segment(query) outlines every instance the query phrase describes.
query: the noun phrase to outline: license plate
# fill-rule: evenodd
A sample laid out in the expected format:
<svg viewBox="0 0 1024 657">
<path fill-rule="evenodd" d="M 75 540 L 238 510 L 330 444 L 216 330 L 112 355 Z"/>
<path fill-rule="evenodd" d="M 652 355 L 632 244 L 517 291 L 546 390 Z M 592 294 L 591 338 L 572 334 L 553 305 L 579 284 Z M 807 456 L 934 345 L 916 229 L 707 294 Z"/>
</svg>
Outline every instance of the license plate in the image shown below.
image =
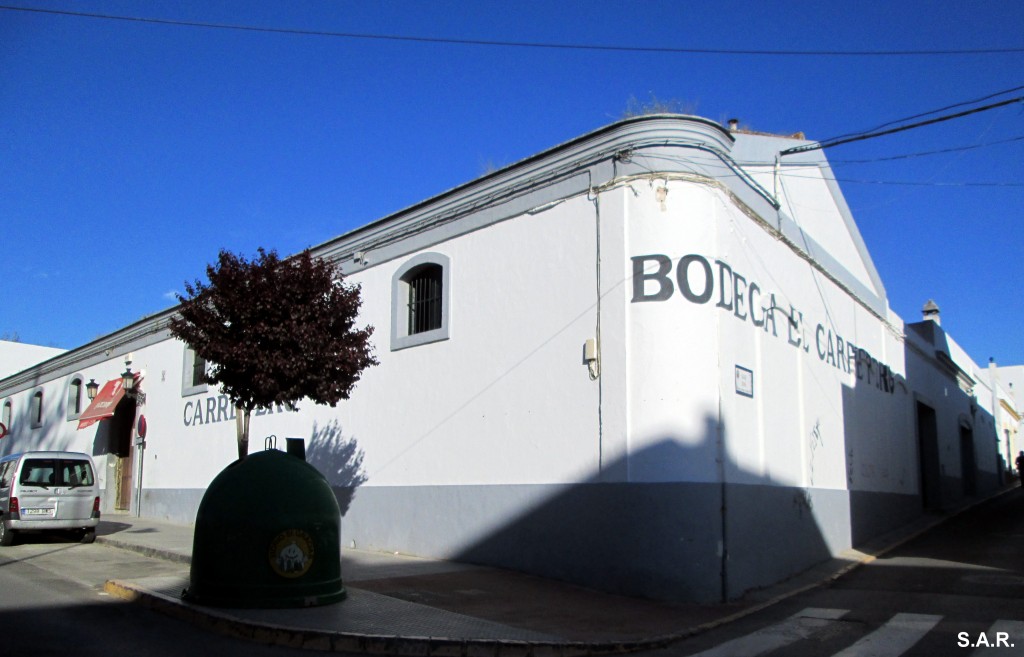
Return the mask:
<svg viewBox="0 0 1024 657">
<path fill-rule="evenodd" d="M 49 517 L 53 517 L 56 509 L 50 508 L 26 508 L 21 511 L 21 516 Z"/>
</svg>

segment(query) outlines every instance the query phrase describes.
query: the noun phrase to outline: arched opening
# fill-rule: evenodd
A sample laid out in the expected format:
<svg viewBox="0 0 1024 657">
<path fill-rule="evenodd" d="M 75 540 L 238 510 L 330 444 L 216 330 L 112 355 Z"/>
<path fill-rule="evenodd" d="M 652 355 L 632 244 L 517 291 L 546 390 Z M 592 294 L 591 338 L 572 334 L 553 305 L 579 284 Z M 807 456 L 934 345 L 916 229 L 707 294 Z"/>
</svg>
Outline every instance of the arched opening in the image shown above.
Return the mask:
<svg viewBox="0 0 1024 657">
<path fill-rule="evenodd" d="M 134 448 L 132 439 L 136 410 L 135 400 L 125 396 L 117 404 L 114 415 L 109 419 L 109 452 L 114 458 L 112 477 L 108 477 L 107 490 L 113 497 L 116 510 L 130 510 L 132 494 Z"/>
</svg>

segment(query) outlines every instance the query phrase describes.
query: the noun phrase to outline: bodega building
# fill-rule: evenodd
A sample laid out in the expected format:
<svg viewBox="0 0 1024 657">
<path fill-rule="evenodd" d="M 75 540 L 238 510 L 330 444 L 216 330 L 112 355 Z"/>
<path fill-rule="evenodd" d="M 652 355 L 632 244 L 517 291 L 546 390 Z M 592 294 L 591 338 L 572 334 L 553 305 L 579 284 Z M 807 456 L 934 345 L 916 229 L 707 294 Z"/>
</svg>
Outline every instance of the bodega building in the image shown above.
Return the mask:
<svg viewBox="0 0 1024 657">
<path fill-rule="evenodd" d="M 741 132 L 692 115 L 652 115 L 615 122 L 321 244 L 313 254 L 339 262 L 348 281 L 362 286 L 361 324 L 372 324 L 378 365 L 366 371 L 350 399 L 333 408 L 307 403 L 263 410 L 252 417 L 250 449 L 283 448 L 287 439 L 301 439 L 308 460 L 329 479 L 341 503 L 343 546 L 494 565 L 619 593 L 665 600 L 718 602 L 779 581 L 924 514 L 991 493 L 1005 481 L 1005 424 L 1021 413 L 1011 394 L 944 332 L 937 304 L 909 322 L 897 316 L 823 152 L 781 152 L 813 144 L 802 137 Z M 167 331 L 174 307 L 74 349 L 50 355 L 0 379 L 4 454 L 36 448 L 89 452 L 100 470 L 104 510 L 191 524 L 207 484 L 236 457 L 235 412 L 227 398 L 201 379 L 205 363 Z M 127 367 L 135 387 L 129 393 L 120 381 Z"/>
</svg>

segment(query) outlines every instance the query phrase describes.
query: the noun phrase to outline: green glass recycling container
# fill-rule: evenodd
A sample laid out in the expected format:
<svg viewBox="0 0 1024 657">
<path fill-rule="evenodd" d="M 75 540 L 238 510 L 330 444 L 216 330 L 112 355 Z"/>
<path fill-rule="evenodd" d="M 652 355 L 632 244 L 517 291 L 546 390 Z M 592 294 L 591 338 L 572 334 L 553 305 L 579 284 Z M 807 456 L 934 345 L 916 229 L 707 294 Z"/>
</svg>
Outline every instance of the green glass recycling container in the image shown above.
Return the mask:
<svg viewBox="0 0 1024 657">
<path fill-rule="evenodd" d="M 195 525 L 189 587 L 182 594 L 186 601 L 209 606 L 244 608 L 280 608 L 324 605 L 341 600 L 346 594 L 341 575 L 340 538 L 340 510 L 336 497 L 324 476 L 301 458 L 276 450 L 267 450 L 232 463 L 211 482 L 200 504 Z"/>
</svg>

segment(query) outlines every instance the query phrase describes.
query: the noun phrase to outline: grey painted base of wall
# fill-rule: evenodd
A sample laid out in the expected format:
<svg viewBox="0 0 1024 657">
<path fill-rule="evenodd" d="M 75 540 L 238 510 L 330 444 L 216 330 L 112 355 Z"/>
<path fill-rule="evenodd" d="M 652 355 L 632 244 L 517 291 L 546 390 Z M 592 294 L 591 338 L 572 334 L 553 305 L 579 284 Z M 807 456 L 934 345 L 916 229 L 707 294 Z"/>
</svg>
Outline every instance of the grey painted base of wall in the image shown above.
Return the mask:
<svg viewBox="0 0 1024 657">
<path fill-rule="evenodd" d="M 340 499 L 352 502 L 342 522 L 343 546 L 402 553 L 509 568 L 611 592 L 664 600 L 709 603 L 735 598 L 749 590 L 782 581 L 866 539 L 904 524 L 920 513 L 920 498 L 914 496 L 761 485 L 729 485 L 690 483 L 591 483 L 575 485 L 534 485 L 371 487 L 335 490 Z M 156 489 L 143 491 L 142 515 L 193 524 L 204 489 Z"/>
<path fill-rule="evenodd" d="M 850 491 L 852 545 L 859 545 L 871 538 L 893 530 L 907 523 L 923 513 L 922 502 L 920 496 L 856 491 Z"/>
<path fill-rule="evenodd" d="M 590 483 L 575 485 L 403 487 L 365 487 L 358 489 L 342 525 L 343 544 L 363 549 L 392 551 L 506 567 L 611 592 L 673 601 L 712 602 L 735 598 L 747 590 L 779 582 L 853 545 L 853 526 L 890 528 L 908 520 L 907 510 L 920 501 L 913 495 L 895 505 L 891 496 L 861 495 L 855 511 L 846 491 L 790 488 L 777 486 L 682 483 L 623 484 Z M 855 518 L 875 518 L 872 524 Z"/>
<path fill-rule="evenodd" d="M 198 508 L 206 489 L 144 489 L 142 498 L 141 513 L 145 517 L 185 524 L 194 524 Z M 138 512 L 133 507 L 133 513 Z"/>
<path fill-rule="evenodd" d="M 738 485 L 729 487 L 726 492 L 726 508 L 728 525 L 727 598 L 734 599 L 747 591 L 777 583 L 827 559 L 851 545 L 849 496 L 846 490 L 810 489 L 763 485 Z"/>
<path fill-rule="evenodd" d="M 706 574 L 719 572 L 718 540 L 721 523 L 719 486 L 690 484 L 584 484 L 576 485 L 454 486 L 430 487 L 362 487 L 356 493 L 342 525 L 343 544 L 371 550 L 383 549 L 505 567 L 621 593 L 672 599 L 685 589 L 687 597 L 712 601 L 720 596 L 720 582 Z"/>
</svg>

